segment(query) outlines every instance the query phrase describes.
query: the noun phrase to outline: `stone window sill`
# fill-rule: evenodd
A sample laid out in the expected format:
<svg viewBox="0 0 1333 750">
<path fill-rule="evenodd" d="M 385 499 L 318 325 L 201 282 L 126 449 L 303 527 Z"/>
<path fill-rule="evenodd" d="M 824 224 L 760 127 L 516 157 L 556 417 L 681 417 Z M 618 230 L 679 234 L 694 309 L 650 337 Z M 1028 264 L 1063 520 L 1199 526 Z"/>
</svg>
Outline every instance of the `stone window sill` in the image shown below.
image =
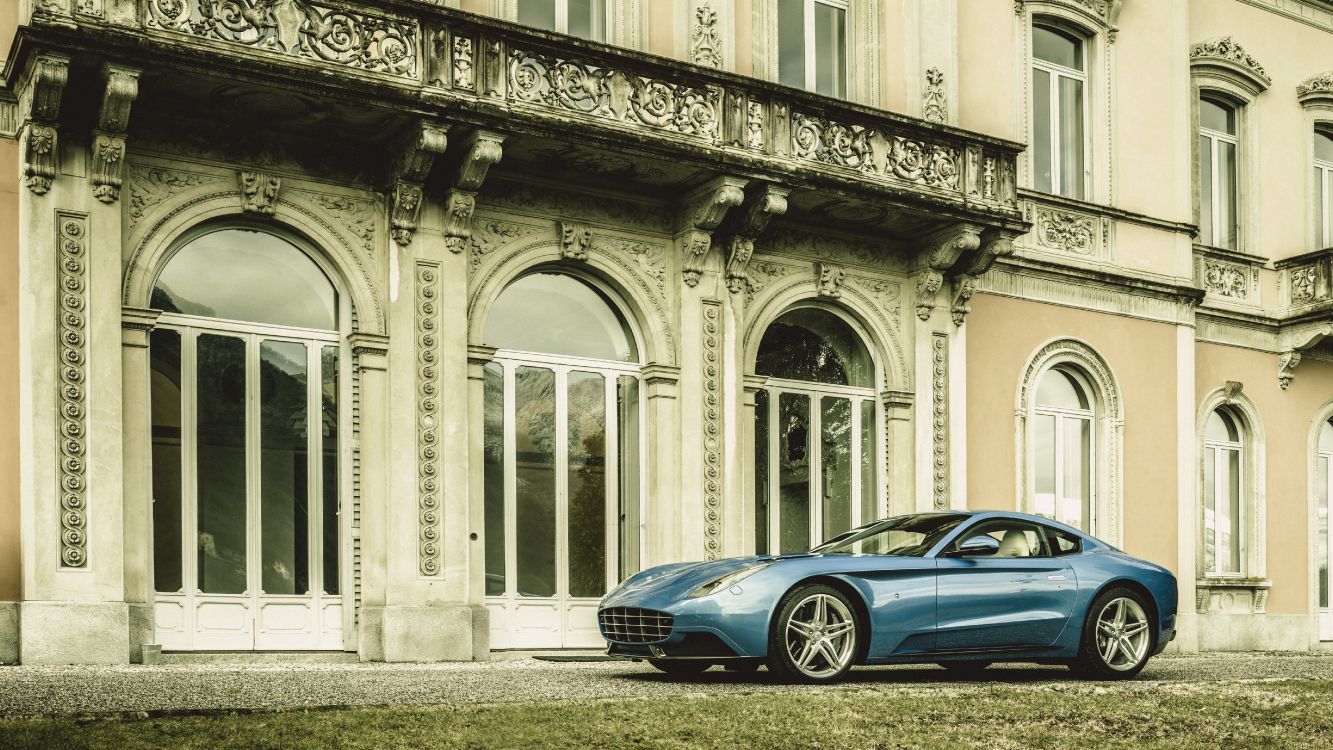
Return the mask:
<svg viewBox="0 0 1333 750">
<path fill-rule="evenodd" d="M 1232 614 L 1245 613 L 1264 614 L 1267 596 L 1272 584 L 1271 579 L 1248 577 L 1207 577 L 1196 580 L 1196 610 L 1199 614 L 1222 613 Z"/>
</svg>

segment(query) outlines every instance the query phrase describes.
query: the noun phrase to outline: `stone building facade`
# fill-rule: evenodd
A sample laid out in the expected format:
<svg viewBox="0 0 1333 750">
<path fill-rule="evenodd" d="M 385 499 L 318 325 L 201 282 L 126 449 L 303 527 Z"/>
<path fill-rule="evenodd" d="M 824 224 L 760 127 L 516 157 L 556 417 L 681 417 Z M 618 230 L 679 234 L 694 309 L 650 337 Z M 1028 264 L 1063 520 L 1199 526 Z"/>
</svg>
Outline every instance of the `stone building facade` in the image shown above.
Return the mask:
<svg viewBox="0 0 1333 750">
<path fill-rule="evenodd" d="M 147 643 L 173 650 L 341 650 L 384 661 L 485 659 L 493 648 L 597 646 L 596 600 L 629 573 L 664 562 L 791 550 L 878 516 L 929 509 L 997 508 L 1046 513 L 1177 571 L 1181 586 L 1178 650 L 1318 649 L 1333 641 L 1327 574 L 1333 374 L 1333 4 L 1319 0 L 267 0 L 20 0 L 0 11 L 0 662 L 125 663 Z"/>
</svg>

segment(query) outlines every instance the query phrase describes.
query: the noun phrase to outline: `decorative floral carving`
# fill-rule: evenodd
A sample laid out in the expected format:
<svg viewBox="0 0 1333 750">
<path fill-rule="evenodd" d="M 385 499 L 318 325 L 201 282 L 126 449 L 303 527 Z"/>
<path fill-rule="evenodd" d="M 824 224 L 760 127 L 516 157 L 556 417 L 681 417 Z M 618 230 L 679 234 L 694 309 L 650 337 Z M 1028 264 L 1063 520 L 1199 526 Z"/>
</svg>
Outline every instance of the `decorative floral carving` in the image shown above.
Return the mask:
<svg viewBox="0 0 1333 750">
<path fill-rule="evenodd" d="M 633 126 L 676 133 L 714 144 L 719 140 L 721 89 L 713 86 L 697 88 L 635 75 L 630 75 L 595 65 L 512 49 L 509 67 L 509 98 L 522 102 L 542 105 Z"/>
<path fill-rule="evenodd" d="M 904 258 L 890 246 L 875 244 L 858 239 L 853 239 L 822 233 L 813 233 L 789 227 L 775 227 L 763 237 L 761 244 L 764 252 L 771 252 L 806 259 L 825 260 L 845 265 L 866 267 L 898 272 L 905 271 Z"/>
<path fill-rule="evenodd" d="M 720 302 L 713 300 L 702 300 L 703 403 L 703 483 L 706 560 L 716 560 L 721 554 L 721 498 L 722 476 L 721 447 L 721 361 Z"/>
<path fill-rule="evenodd" d="M 762 151 L 764 147 L 763 108 L 762 104 L 756 101 L 750 101 L 748 105 L 747 118 L 747 137 L 746 144 L 751 150 Z"/>
<path fill-rule="evenodd" d="M 943 83 L 944 79 L 942 71 L 938 68 L 933 67 L 926 70 L 926 84 L 923 94 L 923 118 L 930 122 L 944 123 L 948 120 L 946 94 Z"/>
<path fill-rule="evenodd" d="M 697 7 L 695 14 L 696 21 L 693 27 L 691 37 L 691 59 L 695 64 L 715 68 L 721 68 L 723 63 L 721 51 L 722 41 L 717 27 L 718 13 L 705 2 Z"/>
<path fill-rule="evenodd" d="M 325 193 L 304 193 L 312 198 L 319 206 L 336 215 L 339 229 L 350 234 L 359 241 L 366 257 L 373 255 L 376 247 L 376 214 L 383 209 L 373 202 L 348 196 Z"/>
<path fill-rule="evenodd" d="M 1290 273 L 1291 282 L 1290 293 L 1292 304 L 1306 304 L 1315 300 L 1316 294 L 1317 266 L 1312 265 L 1292 269 Z"/>
<path fill-rule="evenodd" d="M 1190 49 L 1190 58 L 1194 59 L 1210 57 L 1229 61 L 1250 69 L 1263 78 L 1267 78 L 1266 72 L 1262 65 L 1229 35 L 1203 41 L 1192 45 Z"/>
<path fill-rule="evenodd" d="M 841 297 L 841 288 L 846 276 L 845 269 L 837 265 L 817 260 L 815 267 L 817 294 L 824 297 L 835 298 Z"/>
<path fill-rule="evenodd" d="M 667 269 L 665 249 L 658 245 L 639 241 L 617 238 L 605 238 L 597 236 L 593 247 L 612 257 L 624 258 L 630 261 L 630 266 L 641 275 L 654 283 L 659 293 L 665 293 Z"/>
<path fill-rule="evenodd" d="M 68 78 L 68 58 L 53 56 L 41 56 L 33 63 L 28 96 L 28 116 L 31 120 L 26 129 L 23 173 L 26 186 L 36 195 L 42 195 L 48 192 L 56 175 L 56 157 L 58 146 L 57 126 L 61 100 Z"/>
<path fill-rule="evenodd" d="M 130 107 L 138 92 L 138 71 L 108 67 L 104 94 L 91 149 L 91 167 L 94 196 L 101 202 L 109 204 L 118 200 L 122 183 L 122 170 L 126 153 L 126 132 L 128 125 Z"/>
<path fill-rule="evenodd" d="M 588 249 L 592 240 L 592 227 L 582 223 L 559 221 L 558 225 L 561 247 L 561 257 L 567 260 L 586 261 L 588 256 Z"/>
<path fill-rule="evenodd" d="M 982 172 L 982 197 L 987 200 L 993 200 L 997 197 L 996 192 L 996 160 L 992 157 L 985 157 Z"/>
<path fill-rule="evenodd" d="M 28 126 L 24 169 L 26 186 L 36 195 L 43 195 L 48 192 L 56 175 L 55 160 L 55 152 L 57 141 L 57 130 L 53 127 L 34 123 Z"/>
<path fill-rule="evenodd" d="M 932 336 L 931 360 L 932 364 L 932 485 L 933 503 L 936 510 L 947 509 L 949 501 L 948 460 L 948 335 L 935 332 Z"/>
<path fill-rule="evenodd" d="M 1298 85 L 1297 94 L 1301 99 L 1320 95 L 1333 96 L 1333 71 L 1327 71 L 1310 78 Z"/>
<path fill-rule="evenodd" d="M 976 277 L 965 274 L 954 279 L 954 297 L 951 307 L 951 314 L 953 322 L 959 327 L 964 324 L 966 316 L 971 312 L 970 300 L 976 290 Z"/>
<path fill-rule="evenodd" d="M 475 271 L 481 264 L 487 255 L 512 240 L 531 235 L 541 231 L 538 227 L 499 220 L 472 221 L 470 237 L 470 268 Z"/>
<path fill-rule="evenodd" d="M 365 71 L 409 78 L 417 77 L 419 29 L 415 21 L 357 12 L 306 0 L 146 0 L 148 11 L 147 26 L 320 62 L 327 62 Z"/>
<path fill-rule="evenodd" d="M 466 90 L 474 89 L 473 43 L 471 37 L 459 35 L 454 37 L 453 44 L 453 84 L 455 88 Z"/>
<path fill-rule="evenodd" d="M 274 175 L 262 172 L 241 170 L 238 174 L 243 201 L 243 212 L 254 214 L 262 216 L 273 216 L 276 210 L 277 197 L 281 186 L 281 179 Z"/>
<path fill-rule="evenodd" d="M 960 152 L 957 147 L 928 143 L 923 140 L 884 133 L 855 124 L 849 125 L 797 112 L 793 114 L 791 140 L 793 155 L 800 159 L 806 159 L 854 170 L 863 174 L 905 181 L 945 190 L 960 192 Z"/>
<path fill-rule="evenodd" d="M 1300 351 L 1294 350 L 1288 350 L 1283 352 L 1279 356 L 1279 384 L 1281 389 L 1286 390 L 1294 377 L 1294 371 L 1301 361 L 1302 355 Z"/>
<path fill-rule="evenodd" d="M 959 188 L 958 153 L 955 149 L 939 145 L 929 145 L 924 142 L 896 136 L 891 139 L 891 145 L 886 161 L 886 172 L 902 179 L 934 187 L 955 190 Z"/>
<path fill-rule="evenodd" d="M 1089 255 L 1094 252 L 1093 233 L 1093 218 L 1085 216 L 1038 207 L 1037 212 L 1037 230 L 1036 237 L 1039 245 L 1056 250 L 1082 255 Z"/>
<path fill-rule="evenodd" d="M 755 296 L 773 281 L 794 272 L 794 267 L 767 261 L 753 262 L 749 267 L 745 284 L 747 302 L 751 301 Z"/>
<path fill-rule="evenodd" d="M 440 274 L 439 265 L 418 260 L 416 269 L 417 432 L 418 436 L 419 570 L 422 575 L 433 576 L 440 574 L 440 480 L 438 423 L 440 418 L 439 395 L 438 350 Z"/>
<path fill-rule="evenodd" d="M 226 179 L 219 175 L 184 172 L 142 165 L 130 165 L 129 170 L 129 223 L 131 228 L 141 221 L 147 212 L 173 194 L 211 183 L 220 182 Z"/>
<path fill-rule="evenodd" d="M 58 333 L 59 341 L 57 393 L 58 399 L 59 480 L 61 497 L 61 527 L 60 550 L 62 567 L 81 568 L 87 564 L 87 464 L 86 449 L 87 421 L 86 388 L 88 302 L 88 223 L 86 215 L 58 212 L 57 254 L 59 274 Z"/>
<path fill-rule="evenodd" d="M 921 273 L 915 284 L 916 302 L 916 310 L 918 318 L 923 321 L 928 321 L 935 306 L 935 297 L 942 286 L 944 279 L 942 272 L 932 269 L 927 269 Z"/>
<path fill-rule="evenodd" d="M 1243 300 L 1249 298 L 1249 273 L 1245 267 L 1211 260 L 1206 260 L 1203 266 L 1203 279 L 1206 292 L 1224 297 Z"/>
</svg>

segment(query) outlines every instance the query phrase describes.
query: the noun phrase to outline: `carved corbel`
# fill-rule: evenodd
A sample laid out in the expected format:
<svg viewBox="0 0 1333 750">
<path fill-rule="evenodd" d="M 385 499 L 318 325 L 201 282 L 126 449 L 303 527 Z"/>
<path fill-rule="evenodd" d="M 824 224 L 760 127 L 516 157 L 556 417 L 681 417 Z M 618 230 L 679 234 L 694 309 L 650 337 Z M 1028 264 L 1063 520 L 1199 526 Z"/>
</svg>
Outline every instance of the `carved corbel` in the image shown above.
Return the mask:
<svg viewBox="0 0 1333 750">
<path fill-rule="evenodd" d="M 954 292 L 951 308 L 952 321 L 958 326 L 963 325 L 966 317 L 971 311 L 970 300 L 976 290 L 976 277 L 964 274 L 955 278 L 953 282 Z"/>
<path fill-rule="evenodd" d="M 1011 256 L 1014 252 L 1014 240 L 1016 235 L 1000 230 L 986 230 L 981 233 L 978 246 L 976 250 L 964 256 L 955 267 L 957 274 L 968 275 L 978 277 L 986 273 L 993 265 L 998 258 Z"/>
<path fill-rule="evenodd" d="M 447 143 L 446 128 L 422 122 L 418 124 L 406 140 L 400 152 L 396 167 L 390 219 L 391 236 L 396 243 L 404 247 L 410 244 L 416 228 L 421 205 L 423 201 L 423 185 L 437 155 L 444 153 Z"/>
<path fill-rule="evenodd" d="M 945 273 L 955 266 L 961 257 L 978 249 L 981 244 L 981 227 L 972 224 L 960 223 L 947 226 L 921 237 L 922 249 L 920 255 L 921 274 L 916 283 L 916 302 L 918 319 L 927 321 L 936 305 L 936 294 L 943 287 Z"/>
<path fill-rule="evenodd" d="M 841 297 L 841 288 L 846 276 L 845 269 L 838 265 L 818 260 L 815 264 L 815 269 L 817 288 L 817 294 L 822 297 L 826 297 L 835 299 Z"/>
<path fill-rule="evenodd" d="M 265 172 L 241 170 L 238 175 L 243 201 L 243 211 L 247 214 L 263 217 L 272 217 L 275 213 L 278 196 L 281 186 L 281 179 L 275 175 Z"/>
<path fill-rule="evenodd" d="M 126 138 L 131 107 L 138 93 L 139 70 L 108 65 L 103 68 L 105 83 L 103 99 L 96 128 L 93 132 L 91 155 L 92 166 L 91 170 L 94 196 L 103 203 L 110 204 L 118 200 L 122 181 L 122 174 L 126 151 Z"/>
<path fill-rule="evenodd" d="M 729 209 L 742 203 L 745 197 L 744 190 L 747 180 L 721 175 L 689 193 L 681 202 L 678 222 L 683 240 L 684 256 L 682 263 L 682 273 L 685 283 L 692 287 L 698 284 L 712 243 L 712 233 L 724 219 Z"/>
<path fill-rule="evenodd" d="M 22 106 L 26 121 L 24 140 L 24 158 L 23 173 L 26 186 L 35 194 L 42 195 L 48 192 L 57 174 L 58 142 L 58 120 L 62 96 L 68 79 L 69 58 L 52 55 L 43 55 L 35 60 L 23 91 Z"/>
<path fill-rule="evenodd" d="M 453 187 L 447 192 L 444 231 L 447 246 L 455 253 L 462 252 L 471 233 L 471 221 L 476 207 L 476 192 L 484 181 L 490 167 L 502 159 L 504 135 L 489 131 L 479 130 L 471 133 L 464 139 L 460 156 L 454 170 Z"/>
<path fill-rule="evenodd" d="M 1301 361 L 1303 352 L 1312 348 L 1328 337 L 1333 336 L 1333 323 L 1319 323 L 1302 326 L 1293 331 L 1279 335 L 1278 345 L 1280 349 L 1278 378 L 1280 387 L 1284 390 L 1288 388 L 1294 376 L 1294 371 Z"/>
<path fill-rule="evenodd" d="M 1302 356 L 1300 352 L 1293 349 L 1280 353 L 1279 358 L 1279 369 L 1278 378 L 1280 387 L 1284 390 L 1288 388 L 1294 376 L 1294 370 L 1299 365 Z"/>
<path fill-rule="evenodd" d="M 586 261 L 592 237 L 592 230 L 589 224 L 561 221 L 557 222 L 561 244 L 561 257 L 568 260 Z"/>
<path fill-rule="evenodd" d="M 766 183 L 760 190 L 749 195 L 743 205 L 742 212 L 730 241 L 725 271 L 728 289 L 737 295 L 744 290 L 748 283 L 748 264 L 753 252 L 755 240 L 760 236 L 773 216 L 786 214 L 789 189 Z"/>
</svg>

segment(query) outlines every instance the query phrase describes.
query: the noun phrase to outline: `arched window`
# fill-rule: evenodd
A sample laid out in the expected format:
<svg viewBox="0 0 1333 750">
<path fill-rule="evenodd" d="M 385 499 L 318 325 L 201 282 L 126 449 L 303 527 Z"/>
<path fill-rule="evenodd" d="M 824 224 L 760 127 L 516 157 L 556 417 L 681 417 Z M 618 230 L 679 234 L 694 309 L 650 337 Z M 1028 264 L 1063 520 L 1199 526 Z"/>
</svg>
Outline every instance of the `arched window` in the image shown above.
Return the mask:
<svg viewBox="0 0 1333 750">
<path fill-rule="evenodd" d="M 1039 19 L 1032 26 L 1033 94 L 1032 104 L 1034 177 L 1036 190 L 1084 200 L 1087 187 L 1085 126 L 1087 109 L 1085 95 L 1088 79 L 1086 40 L 1063 26 Z"/>
<path fill-rule="evenodd" d="M 1085 530 L 1094 528 L 1096 506 L 1093 473 L 1095 407 L 1084 378 L 1072 365 L 1049 368 L 1038 380 L 1033 417 L 1033 512 Z"/>
<path fill-rule="evenodd" d="M 1238 108 L 1227 99 L 1212 93 L 1203 93 L 1199 100 L 1199 157 L 1200 244 L 1230 249 L 1238 249 L 1239 213 L 1239 141 Z"/>
<path fill-rule="evenodd" d="M 494 359 L 485 366 L 484 403 L 485 588 L 493 614 L 492 644 L 498 647 L 589 646 L 600 642 L 595 616 L 597 602 L 614 584 L 640 570 L 642 396 L 639 347 L 632 329 L 609 294 L 596 285 L 563 273 L 537 272 L 518 278 L 501 293 L 487 314 L 483 344 L 498 349 Z"/>
<path fill-rule="evenodd" d="M 1243 469 L 1246 437 L 1236 414 L 1225 408 L 1218 408 L 1211 412 L 1205 427 L 1203 453 L 1203 551 L 1205 576 L 1241 575 L 1244 556 L 1244 533 L 1245 473 Z"/>
<path fill-rule="evenodd" d="M 1320 249 L 1333 247 L 1333 132 L 1319 129 L 1315 131 L 1314 142 L 1315 209 L 1313 214 L 1315 223 L 1315 247 Z"/>
<path fill-rule="evenodd" d="M 150 303 L 163 311 L 150 338 L 154 560 L 159 639 L 171 649 L 342 648 L 339 522 L 340 362 L 338 292 L 320 266 L 296 243 L 273 233 L 238 227 L 211 228 L 189 235 L 158 275 Z"/>
<path fill-rule="evenodd" d="M 801 551 L 880 515 L 876 454 L 878 443 L 874 363 L 859 333 L 845 319 L 828 309 L 799 306 L 783 314 L 767 328 L 759 346 L 755 374 L 768 377 L 765 387 L 756 394 L 756 547 L 759 554 Z"/>
<path fill-rule="evenodd" d="M 1320 640 L 1333 640 L 1333 608 L 1330 604 L 1329 553 L 1333 546 L 1330 537 L 1329 511 L 1330 499 L 1333 494 L 1333 422 L 1325 420 L 1321 425 L 1316 454 L 1315 489 L 1315 524 L 1316 594 Z"/>
</svg>

